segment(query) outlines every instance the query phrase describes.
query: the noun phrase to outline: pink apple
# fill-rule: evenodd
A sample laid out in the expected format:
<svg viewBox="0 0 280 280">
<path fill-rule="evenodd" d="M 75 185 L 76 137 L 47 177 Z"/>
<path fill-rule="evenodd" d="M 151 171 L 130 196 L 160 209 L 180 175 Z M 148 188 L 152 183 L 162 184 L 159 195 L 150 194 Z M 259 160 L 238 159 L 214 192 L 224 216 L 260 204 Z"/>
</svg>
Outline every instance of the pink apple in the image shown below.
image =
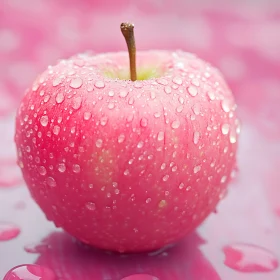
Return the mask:
<svg viewBox="0 0 280 280">
<path fill-rule="evenodd" d="M 195 56 L 186 52 L 156 51 L 145 51 L 137 53 L 137 82 L 129 80 L 128 55 L 124 52 L 95 55 L 79 55 L 69 59 L 60 61 L 57 65 L 48 68 L 27 91 L 21 103 L 16 120 L 16 141 L 19 165 L 32 195 L 49 220 L 84 242 L 101 248 L 123 252 L 134 252 L 154 250 L 179 240 L 201 223 L 215 208 L 218 202 L 223 196 L 236 163 L 237 138 L 240 129 L 235 110 L 236 108 L 232 94 L 219 71 Z"/>
</svg>

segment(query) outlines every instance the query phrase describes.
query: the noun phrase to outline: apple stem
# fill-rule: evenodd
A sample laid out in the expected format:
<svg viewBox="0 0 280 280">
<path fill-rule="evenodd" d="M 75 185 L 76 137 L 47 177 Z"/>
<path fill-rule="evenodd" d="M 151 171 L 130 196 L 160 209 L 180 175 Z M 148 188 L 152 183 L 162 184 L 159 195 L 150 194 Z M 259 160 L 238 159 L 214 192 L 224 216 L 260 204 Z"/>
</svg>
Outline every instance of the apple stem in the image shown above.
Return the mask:
<svg viewBox="0 0 280 280">
<path fill-rule="evenodd" d="M 134 24 L 130 23 L 126 22 L 128 23 L 121 23 L 120 27 L 121 29 L 121 31 L 126 41 L 127 46 L 128 48 L 130 64 L 130 79 L 133 81 L 137 80 L 136 69 L 136 50 L 134 34 Z"/>
</svg>

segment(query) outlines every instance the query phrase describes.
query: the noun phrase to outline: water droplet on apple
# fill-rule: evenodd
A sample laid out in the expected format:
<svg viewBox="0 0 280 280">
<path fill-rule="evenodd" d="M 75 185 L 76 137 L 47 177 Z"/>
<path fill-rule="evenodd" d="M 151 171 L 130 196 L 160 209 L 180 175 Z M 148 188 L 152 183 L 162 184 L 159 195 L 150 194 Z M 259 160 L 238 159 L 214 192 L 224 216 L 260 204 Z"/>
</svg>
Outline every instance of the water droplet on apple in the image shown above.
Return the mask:
<svg viewBox="0 0 280 280">
<path fill-rule="evenodd" d="M 171 170 L 172 172 L 176 172 L 178 168 L 177 167 L 176 165 L 172 167 Z"/>
<path fill-rule="evenodd" d="M 137 144 L 137 148 L 142 148 L 144 146 L 144 142 L 142 141 L 141 141 Z"/>
<path fill-rule="evenodd" d="M 168 81 L 166 79 L 162 78 L 159 78 L 156 80 L 158 84 L 164 85 L 168 85 Z"/>
<path fill-rule="evenodd" d="M 114 91 L 109 91 L 108 94 L 111 98 L 112 97 L 114 96 Z"/>
<path fill-rule="evenodd" d="M 228 99 L 225 99 L 221 101 L 221 105 L 224 112 L 229 112 L 230 110 L 230 103 Z"/>
<path fill-rule="evenodd" d="M 103 144 L 103 140 L 101 139 L 97 139 L 96 142 L 96 146 L 97 148 L 101 148 Z"/>
<path fill-rule="evenodd" d="M 79 97 L 75 97 L 73 100 L 72 107 L 74 109 L 79 109 L 81 107 L 82 99 L 82 98 L 78 96 Z"/>
<path fill-rule="evenodd" d="M 77 89 L 81 87 L 83 83 L 83 80 L 79 77 L 75 77 L 77 78 L 73 78 L 71 81 L 69 86 L 72 88 Z"/>
<path fill-rule="evenodd" d="M 182 112 L 184 107 L 182 106 L 184 105 L 180 105 L 180 106 L 176 108 L 176 110 L 179 114 L 180 113 Z"/>
<path fill-rule="evenodd" d="M 258 272 L 269 272 L 275 270 L 279 265 L 278 261 L 274 254 L 270 251 L 262 247 L 251 244 L 239 243 L 234 243 L 224 247 L 223 250 L 225 257 L 224 264 L 229 267 L 235 270 L 242 272 L 249 272 L 253 273 Z"/>
<path fill-rule="evenodd" d="M 59 163 L 58 166 L 58 171 L 62 173 L 64 173 L 66 169 L 66 167 L 64 163 Z"/>
<path fill-rule="evenodd" d="M 184 187 L 184 183 L 180 183 L 179 185 L 179 189 L 183 189 Z"/>
<path fill-rule="evenodd" d="M 89 120 L 91 117 L 91 112 L 84 112 L 84 120 Z"/>
<path fill-rule="evenodd" d="M 105 87 L 105 86 L 104 82 L 100 80 L 101 81 L 96 81 L 94 85 L 95 85 L 95 87 L 100 89 Z"/>
<path fill-rule="evenodd" d="M 230 143 L 234 144 L 234 142 L 235 144 L 237 140 L 236 136 L 236 132 L 233 130 L 231 130 L 230 135 L 229 139 L 230 137 Z"/>
<path fill-rule="evenodd" d="M 200 136 L 200 133 L 197 131 L 195 131 L 193 136 L 193 140 L 194 144 L 197 144 L 199 140 Z"/>
<path fill-rule="evenodd" d="M 194 78 L 194 79 L 191 80 L 191 83 L 196 86 L 199 87 L 200 83 L 199 84 L 199 80 Z"/>
<path fill-rule="evenodd" d="M 131 96 L 128 101 L 129 106 L 130 105 L 134 104 L 134 100 L 135 101 L 133 96 Z"/>
<path fill-rule="evenodd" d="M 45 174 L 46 176 L 47 171 L 45 167 L 44 166 L 40 166 L 38 169 L 40 175 L 44 176 Z"/>
<path fill-rule="evenodd" d="M 230 127 L 229 124 L 223 124 L 221 128 L 222 132 L 222 134 L 227 135 L 229 132 Z"/>
<path fill-rule="evenodd" d="M 108 109 L 112 110 L 113 109 L 115 108 L 115 104 L 112 102 L 111 101 L 108 105 Z"/>
<path fill-rule="evenodd" d="M 224 177 L 223 175 L 220 181 L 221 183 L 225 183 L 227 179 L 227 176 L 224 175 Z"/>
<path fill-rule="evenodd" d="M 120 134 L 118 137 L 118 143 L 120 143 L 124 142 L 125 138 L 125 135 L 124 134 Z"/>
<path fill-rule="evenodd" d="M 43 116 L 40 118 L 40 122 L 43 127 L 46 127 L 48 123 L 48 116 Z"/>
<path fill-rule="evenodd" d="M 87 91 L 90 92 L 94 90 L 94 85 L 90 83 L 87 85 Z"/>
<path fill-rule="evenodd" d="M 157 118 L 158 118 L 162 115 L 158 112 L 156 112 L 155 114 L 154 112 L 154 117 Z"/>
<path fill-rule="evenodd" d="M 46 183 L 47 181 L 47 185 L 49 185 L 51 187 L 56 187 L 56 182 L 54 178 L 52 177 L 48 177 Z"/>
<path fill-rule="evenodd" d="M 146 127 L 148 124 L 148 119 L 147 118 L 143 118 L 140 120 L 140 124 L 142 127 Z"/>
<path fill-rule="evenodd" d="M 239 134 L 240 134 L 241 130 L 240 120 L 239 122 L 238 118 L 235 122 L 236 124 L 236 133 Z"/>
<path fill-rule="evenodd" d="M 120 91 L 120 92 L 119 96 L 123 98 L 127 96 L 128 94 L 128 92 L 126 91 Z"/>
<path fill-rule="evenodd" d="M 50 98 L 50 95 L 46 95 L 43 100 L 46 104 L 49 100 Z"/>
<path fill-rule="evenodd" d="M 60 127 L 57 125 L 56 124 L 53 128 L 53 133 L 56 135 L 58 135 L 60 131 Z"/>
<path fill-rule="evenodd" d="M 6 222 L 0 222 L 0 241 L 7 241 L 17 237 L 19 235 L 20 231 L 19 227 L 14 224 Z"/>
<path fill-rule="evenodd" d="M 25 264 L 23 265 L 17 266 L 10 270 L 5 276 L 3 280 L 36 280 L 40 279 L 49 280 L 55 280 L 56 278 L 55 274 L 54 273 L 51 269 L 38 265 L 30 264 Z"/>
<path fill-rule="evenodd" d="M 172 81 L 176 84 L 179 85 L 181 85 L 183 82 L 181 78 L 179 77 L 174 77 Z"/>
<path fill-rule="evenodd" d="M 195 96 L 197 95 L 198 91 L 196 87 L 194 86 L 189 86 L 187 90 L 188 90 L 189 94 L 194 97 Z"/>
<path fill-rule="evenodd" d="M 158 141 L 162 141 L 164 138 L 164 132 L 162 131 L 161 130 L 158 134 L 157 139 Z"/>
<path fill-rule="evenodd" d="M 201 169 L 201 165 L 197 165 L 199 166 L 195 166 L 193 170 L 195 174 L 198 173 Z"/>
<path fill-rule="evenodd" d="M 201 104 L 198 103 L 194 104 L 194 106 L 192 108 L 195 115 L 199 115 L 200 111 L 200 105 Z"/>
<path fill-rule="evenodd" d="M 62 77 L 57 77 L 53 80 L 52 84 L 54 87 L 58 86 L 62 81 Z"/>
<path fill-rule="evenodd" d="M 170 94 L 172 90 L 170 86 L 165 86 L 164 91 L 166 92 L 164 93 Z"/>
<path fill-rule="evenodd" d="M 80 171 L 81 169 L 79 164 L 74 164 L 72 168 L 73 172 L 76 173 L 80 173 Z"/>
<path fill-rule="evenodd" d="M 104 126 L 107 124 L 108 118 L 106 116 L 103 116 L 102 118 L 101 116 L 100 123 L 103 127 Z"/>
<path fill-rule="evenodd" d="M 137 80 L 137 82 L 136 80 L 133 84 L 135 88 L 142 88 L 143 87 L 143 83 L 142 82 Z"/>
<path fill-rule="evenodd" d="M 171 125 L 172 128 L 175 129 L 179 128 L 180 124 L 180 121 L 178 120 L 176 120 L 172 122 Z"/>
<path fill-rule="evenodd" d="M 127 168 L 124 172 L 125 177 L 126 176 L 130 174 L 129 170 Z"/>
<path fill-rule="evenodd" d="M 146 203 L 150 203 L 151 202 L 151 198 L 147 198 L 146 201 Z"/>
<path fill-rule="evenodd" d="M 96 209 L 96 206 L 94 202 L 87 202 L 85 205 L 88 210 L 93 211 Z"/>
</svg>

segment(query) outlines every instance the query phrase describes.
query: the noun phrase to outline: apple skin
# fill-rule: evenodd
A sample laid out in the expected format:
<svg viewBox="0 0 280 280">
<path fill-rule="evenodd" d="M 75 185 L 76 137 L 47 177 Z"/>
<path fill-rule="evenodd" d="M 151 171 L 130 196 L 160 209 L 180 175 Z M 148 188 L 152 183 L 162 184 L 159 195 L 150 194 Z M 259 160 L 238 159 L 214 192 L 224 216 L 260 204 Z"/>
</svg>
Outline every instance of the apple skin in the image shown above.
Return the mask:
<svg viewBox="0 0 280 280">
<path fill-rule="evenodd" d="M 224 196 L 232 172 L 236 167 L 236 157 L 237 143 L 240 126 L 236 114 L 236 106 L 232 94 L 219 71 L 188 52 L 154 51 L 138 52 L 137 57 L 139 78 L 160 77 L 136 81 L 113 79 L 113 75 L 125 78 L 127 74 L 128 56 L 125 52 L 94 55 L 80 55 L 61 61 L 55 66 L 51 67 L 38 77 L 31 88 L 27 90 L 17 113 L 15 142 L 17 147 L 18 163 L 21 168 L 25 181 L 33 197 L 49 219 L 69 233 L 84 242 L 100 248 L 122 252 L 137 252 L 154 250 L 176 242 L 198 226 L 215 208 L 220 199 Z"/>
</svg>

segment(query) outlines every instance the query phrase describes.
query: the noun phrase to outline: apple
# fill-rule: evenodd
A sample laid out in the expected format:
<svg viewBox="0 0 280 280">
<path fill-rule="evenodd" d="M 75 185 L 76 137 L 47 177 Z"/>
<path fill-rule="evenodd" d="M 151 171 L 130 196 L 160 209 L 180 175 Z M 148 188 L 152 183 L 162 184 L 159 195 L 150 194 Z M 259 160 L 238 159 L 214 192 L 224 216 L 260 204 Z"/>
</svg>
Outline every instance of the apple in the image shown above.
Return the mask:
<svg viewBox="0 0 280 280">
<path fill-rule="evenodd" d="M 135 48 L 129 39 L 130 71 L 127 53 L 121 52 L 93 55 L 87 54 L 77 55 L 50 67 L 36 79 L 32 86 L 26 91 L 17 113 L 15 139 L 19 163 L 26 183 L 33 197 L 49 219 L 69 233 L 84 242 L 100 248 L 122 252 L 135 252 L 155 250 L 178 241 L 195 228 L 211 213 L 224 195 L 233 170 L 236 166 L 237 141 L 240 128 L 233 96 L 220 72 L 209 64 L 192 54 L 181 51 L 165 51 L 161 50 L 139 51 L 135 62 Z M 131 80 L 133 69 L 137 64 L 137 80 Z"/>
</svg>

